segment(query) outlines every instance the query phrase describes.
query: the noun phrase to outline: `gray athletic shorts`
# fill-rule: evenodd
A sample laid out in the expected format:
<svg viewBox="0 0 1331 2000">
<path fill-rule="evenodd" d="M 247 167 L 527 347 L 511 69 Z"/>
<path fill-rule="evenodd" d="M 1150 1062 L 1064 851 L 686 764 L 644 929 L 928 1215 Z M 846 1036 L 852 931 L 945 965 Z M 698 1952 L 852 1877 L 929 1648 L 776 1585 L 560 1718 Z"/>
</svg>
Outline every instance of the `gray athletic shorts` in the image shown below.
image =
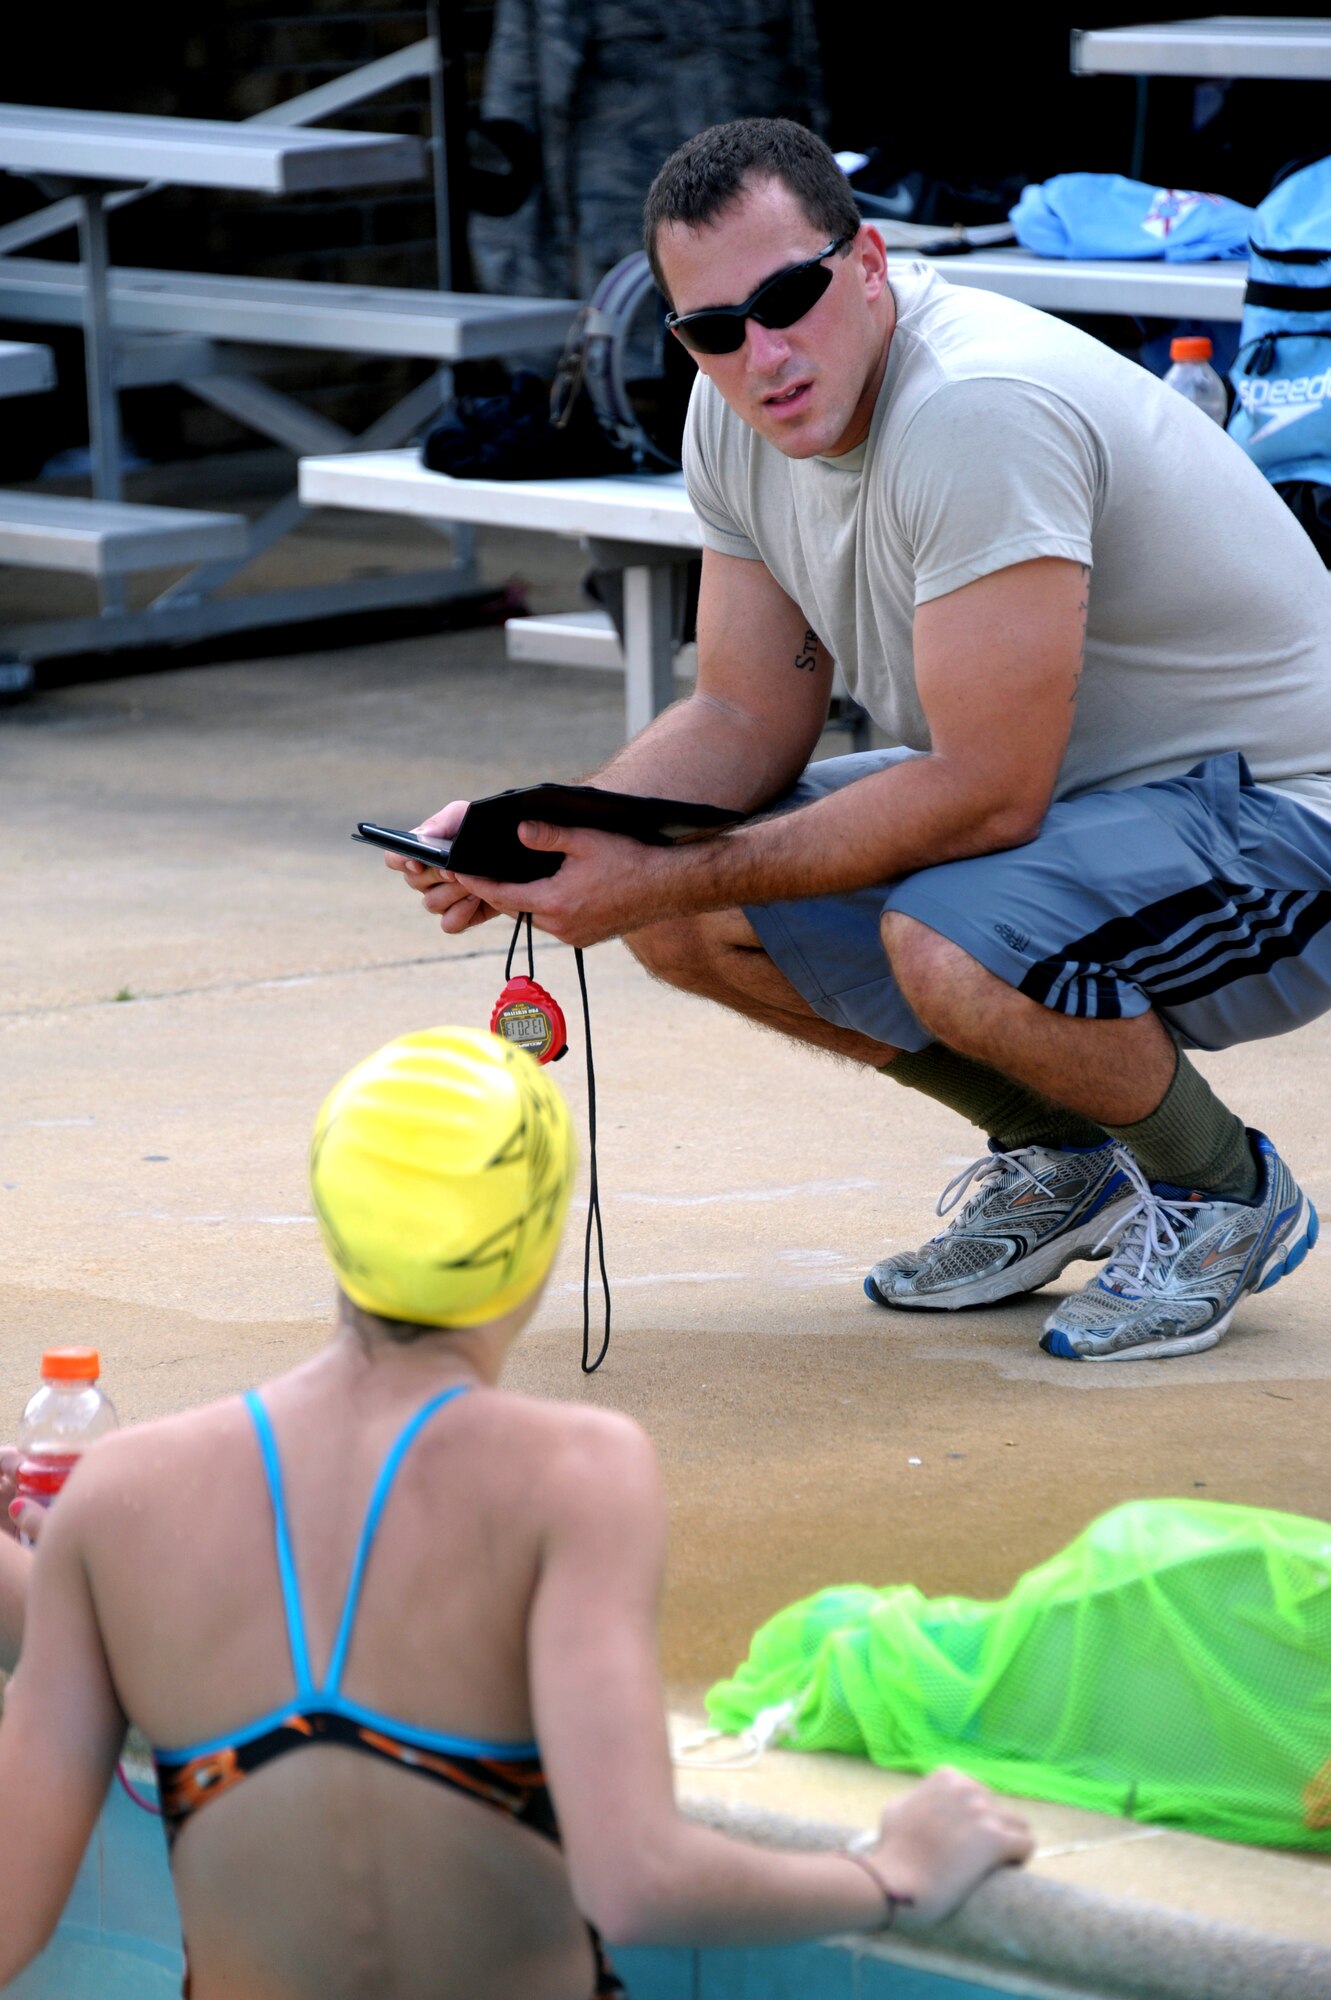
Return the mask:
<svg viewBox="0 0 1331 2000">
<path fill-rule="evenodd" d="M 1288 1032 L 1331 1008 L 1331 825 L 1293 798 L 1253 782 L 1240 754 L 1212 756 L 1184 776 L 1126 789 L 1091 793 L 1053 805 L 1037 838 L 1028 845 L 921 870 L 891 884 L 839 895 L 745 909 L 765 951 L 820 1016 L 896 1048 L 918 1051 L 932 1040 L 905 1002 L 885 960 L 879 927 L 885 910 L 901 911 L 949 939 L 1011 986 L 1054 1011 L 1084 1019 L 1132 1018 L 1154 1008 L 1182 1046 L 1212 1049 Z M 813 763 L 778 810 L 795 809 L 915 753 L 888 749 Z"/>
</svg>

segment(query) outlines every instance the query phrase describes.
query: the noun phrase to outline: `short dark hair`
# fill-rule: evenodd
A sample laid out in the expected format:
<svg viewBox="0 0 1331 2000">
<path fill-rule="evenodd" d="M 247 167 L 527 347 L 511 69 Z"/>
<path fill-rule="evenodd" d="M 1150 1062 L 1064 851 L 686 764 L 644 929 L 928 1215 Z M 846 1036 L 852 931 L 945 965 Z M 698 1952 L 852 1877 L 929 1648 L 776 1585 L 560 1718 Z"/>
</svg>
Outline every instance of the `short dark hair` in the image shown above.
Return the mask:
<svg viewBox="0 0 1331 2000">
<path fill-rule="evenodd" d="M 450 1332 L 458 1329 L 401 1320 L 372 1312 L 359 1306 L 339 1286 L 337 1294 L 339 1323 L 348 1329 L 365 1349 L 372 1347 L 376 1338 L 404 1346 L 428 1335 Z"/>
<path fill-rule="evenodd" d="M 704 227 L 740 198 L 751 180 L 771 179 L 779 181 L 795 195 L 809 222 L 829 239 L 856 234 L 862 220 L 849 184 L 824 140 L 791 119 L 747 118 L 711 126 L 686 141 L 664 163 L 649 188 L 644 205 L 644 238 L 646 251 L 658 288 L 669 297 L 657 251 L 657 240 L 662 226 Z"/>
</svg>

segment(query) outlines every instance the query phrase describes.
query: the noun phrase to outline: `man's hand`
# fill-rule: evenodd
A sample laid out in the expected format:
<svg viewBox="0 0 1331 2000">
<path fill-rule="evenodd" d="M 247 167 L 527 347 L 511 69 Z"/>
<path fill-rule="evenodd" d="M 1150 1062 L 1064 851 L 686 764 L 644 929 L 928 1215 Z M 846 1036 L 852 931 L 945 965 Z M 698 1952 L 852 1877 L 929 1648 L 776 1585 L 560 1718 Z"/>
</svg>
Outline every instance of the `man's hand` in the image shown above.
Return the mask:
<svg viewBox="0 0 1331 2000">
<path fill-rule="evenodd" d="M 671 869 L 672 853 L 620 836 L 587 829 L 557 827 L 538 822 L 523 822 L 517 830 L 521 843 L 534 850 L 562 852 L 564 859 L 556 875 L 529 883 L 497 883 L 481 877 L 446 876 L 424 890 L 424 906 L 440 916 L 441 928 L 454 932 L 484 918 L 475 916 L 456 922 L 460 894 L 488 916 L 498 911 L 514 917 L 529 911 L 535 928 L 570 946 L 585 947 L 634 930 L 669 913 L 663 901 L 663 887 Z"/>
<path fill-rule="evenodd" d="M 385 852 L 385 863 L 390 869 L 403 875 L 409 887 L 422 894 L 435 893 L 437 898 L 426 905 L 441 919 L 441 929 L 454 935 L 489 920 L 497 910 L 461 886 L 459 877 L 405 856 Z M 452 839 L 460 826 L 470 801 L 461 800 L 451 802 L 411 831 L 426 840 Z"/>
</svg>

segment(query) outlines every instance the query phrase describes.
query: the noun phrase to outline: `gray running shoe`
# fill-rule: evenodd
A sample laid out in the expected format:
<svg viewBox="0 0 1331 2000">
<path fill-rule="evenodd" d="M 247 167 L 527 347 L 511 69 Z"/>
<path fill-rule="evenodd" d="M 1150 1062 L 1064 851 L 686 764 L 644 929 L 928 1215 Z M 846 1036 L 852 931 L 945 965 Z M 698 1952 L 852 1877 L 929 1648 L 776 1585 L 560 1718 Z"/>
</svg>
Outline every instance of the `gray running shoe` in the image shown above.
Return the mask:
<svg viewBox="0 0 1331 2000">
<path fill-rule="evenodd" d="M 1108 1232 L 1118 1239 L 1104 1271 L 1050 1314 L 1040 1345 L 1046 1352 L 1068 1359 L 1117 1361 L 1162 1358 L 1197 1352 L 1218 1344 L 1243 1296 L 1268 1289 L 1303 1261 L 1319 1235 L 1317 1213 L 1265 1136 L 1251 1131 L 1248 1136 L 1263 1171 L 1261 1188 L 1253 1203 L 1229 1200 L 1159 1183 L 1148 1183 L 1130 1155 L 1120 1149 L 1118 1165 L 1137 1197 Z"/>
<path fill-rule="evenodd" d="M 1112 1140 L 1094 1148 L 1062 1150 L 1033 1145 L 1007 1153 L 994 1146 L 945 1187 L 935 1211 L 942 1216 L 960 1203 L 973 1182 L 980 1184 L 945 1230 L 917 1251 L 897 1254 L 875 1265 L 865 1281 L 866 1295 L 883 1307 L 950 1310 L 990 1303 L 1043 1286 L 1074 1260 L 1092 1256 L 1113 1229 L 1133 1198 Z"/>
</svg>

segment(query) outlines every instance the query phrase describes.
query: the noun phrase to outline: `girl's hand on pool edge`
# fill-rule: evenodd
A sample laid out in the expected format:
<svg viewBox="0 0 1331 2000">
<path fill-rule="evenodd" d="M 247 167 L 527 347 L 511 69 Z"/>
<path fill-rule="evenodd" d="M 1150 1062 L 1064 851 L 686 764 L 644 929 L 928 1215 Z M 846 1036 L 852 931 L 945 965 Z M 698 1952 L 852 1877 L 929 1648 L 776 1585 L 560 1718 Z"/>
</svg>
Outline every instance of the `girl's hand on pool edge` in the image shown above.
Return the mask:
<svg viewBox="0 0 1331 2000">
<path fill-rule="evenodd" d="M 882 1814 L 878 1841 L 867 1853 L 894 1896 L 904 1899 L 896 1920 L 903 1929 L 929 1927 L 953 1913 L 979 1883 L 999 1866 L 1024 1864 L 1034 1851 L 1034 1839 L 1026 1820 L 987 1788 L 951 1767 L 942 1767 Z"/>
</svg>

